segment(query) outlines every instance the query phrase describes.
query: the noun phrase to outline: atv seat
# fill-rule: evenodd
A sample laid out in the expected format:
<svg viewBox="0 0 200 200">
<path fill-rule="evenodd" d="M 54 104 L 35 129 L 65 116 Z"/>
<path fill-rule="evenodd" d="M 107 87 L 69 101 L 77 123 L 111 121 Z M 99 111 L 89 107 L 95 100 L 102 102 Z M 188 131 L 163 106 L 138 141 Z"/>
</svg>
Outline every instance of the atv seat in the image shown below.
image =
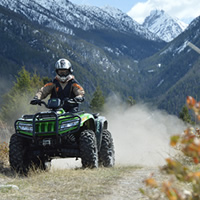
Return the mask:
<svg viewBox="0 0 200 200">
<path fill-rule="evenodd" d="M 99 117 L 98 116 L 101 114 L 97 113 L 93 113 L 92 115 L 93 115 L 95 119 Z"/>
</svg>

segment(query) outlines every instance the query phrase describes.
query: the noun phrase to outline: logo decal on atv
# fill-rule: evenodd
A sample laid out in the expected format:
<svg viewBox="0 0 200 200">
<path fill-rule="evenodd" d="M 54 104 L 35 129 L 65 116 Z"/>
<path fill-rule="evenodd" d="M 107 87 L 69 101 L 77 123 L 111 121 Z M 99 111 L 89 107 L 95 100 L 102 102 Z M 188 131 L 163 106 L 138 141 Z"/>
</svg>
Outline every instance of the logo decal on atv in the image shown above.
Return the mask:
<svg viewBox="0 0 200 200">
<path fill-rule="evenodd" d="M 86 116 L 82 118 L 82 122 L 88 119 L 88 117 Z"/>
</svg>

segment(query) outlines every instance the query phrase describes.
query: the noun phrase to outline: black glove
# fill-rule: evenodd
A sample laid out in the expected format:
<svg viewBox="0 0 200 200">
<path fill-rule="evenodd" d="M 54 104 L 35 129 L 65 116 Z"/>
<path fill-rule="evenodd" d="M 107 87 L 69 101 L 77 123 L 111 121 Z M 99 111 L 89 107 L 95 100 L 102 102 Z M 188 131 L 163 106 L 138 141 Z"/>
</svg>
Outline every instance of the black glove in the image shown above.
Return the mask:
<svg viewBox="0 0 200 200">
<path fill-rule="evenodd" d="M 75 103 L 76 102 L 80 102 L 80 103 L 84 101 L 84 97 L 80 96 L 78 96 L 74 98 Z"/>
<path fill-rule="evenodd" d="M 36 98 L 33 98 L 30 102 L 30 104 L 34 105 L 38 105 L 37 104 L 41 106 L 41 100 Z"/>
</svg>

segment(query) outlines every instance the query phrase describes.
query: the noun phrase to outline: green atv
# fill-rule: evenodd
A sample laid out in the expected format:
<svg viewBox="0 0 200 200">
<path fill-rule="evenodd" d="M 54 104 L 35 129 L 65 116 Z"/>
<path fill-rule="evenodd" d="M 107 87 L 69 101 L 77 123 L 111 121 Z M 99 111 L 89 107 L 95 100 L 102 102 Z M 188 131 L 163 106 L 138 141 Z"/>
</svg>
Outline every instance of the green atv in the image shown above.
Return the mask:
<svg viewBox="0 0 200 200">
<path fill-rule="evenodd" d="M 39 105 L 43 104 L 49 109 L 48 111 L 40 112 L 34 115 L 24 115 L 15 122 L 15 127 L 16 133 L 11 136 L 9 147 L 9 159 L 12 170 L 13 169 L 18 173 L 27 173 L 29 169 L 33 166 L 37 168 L 45 169 L 45 163 L 56 157 L 67 158 L 81 158 L 82 166 L 85 168 L 96 168 L 99 166 L 110 167 L 114 166 L 115 159 L 114 154 L 114 147 L 111 133 L 107 130 L 108 124 L 106 118 L 97 114 L 90 114 L 83 111 L 77 112 L 75 113 L 65 112 L 62 106 L 64 104 L 60 99 L 57 98 L 49 100 L 47 105 L 44 101 L 40 101 Z M 78 103 L 71 99 L 67 99 L 68 103 Z"/>
</svg>

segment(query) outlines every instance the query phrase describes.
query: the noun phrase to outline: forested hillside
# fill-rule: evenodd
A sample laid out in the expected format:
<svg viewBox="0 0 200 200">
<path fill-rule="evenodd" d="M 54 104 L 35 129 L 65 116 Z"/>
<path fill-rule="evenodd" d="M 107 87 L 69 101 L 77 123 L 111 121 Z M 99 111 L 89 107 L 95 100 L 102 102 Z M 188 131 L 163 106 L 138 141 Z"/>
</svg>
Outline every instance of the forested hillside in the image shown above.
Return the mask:
<svg viewBox="0 0 200 200">
<path fill-rule="evenodd" d="M 160 51 L 156 54 L 144 60 L 139 63 L 139 67 L 144 78 L 139 87 L 137 92 L 144 96 L 148 99 L 156 104 L 160 108 L 167 110 L 169 113 L 178 114 L 181 108 L 185 103 L 186 96 L 190 95 L 200 97 L 200 55 L 188 46 L 188 42 L 191 42 L 200 48 L 200 42 L 199 38 L 200 30 L 200 18 L 198 17 L 192 22 L 185 32 L 184 32 L 174 40 L 167 45 L 164 49 Z"/>
<path fill-rule="evenodd" d="M 26 19 L 25 17 L 8 10 L 2 7 L 0 7 L 1 14 L 0 35 L 3 40 L 0 45 L 0 50 L 1 62 L 0 66 L 1 72 L 1 80 L 8 80 L 12 83 L 15 79 L 16 73 L 24 66 L 31 72 L 37 71 L 41 76 L 46 75 L 50 77 L 54 77 L 54 65 L 58 58 L 63 57 L 67 58 L 72 62 L 76 77 L 86 89 L 88 94 L 92 94 L 96 87 L 97 83 L 99 83 L 106 94 L 117 91 L 122 93 L 124 95 L 133 95 L 133 91 L 129 84 L 132 84 L 131 81 L 135 72 L 137 72 L 137 66 L 134 60 L 130 56 L 122 54 L 120 50 L 116 48 L 116 52 L 112 52 L 110 46 L 103 50 L 104 44 L 109 38 L 105 39 L 105 40 L 99 36 L 106 33 L 101 32 L 94 34 L 90 33 L 91 42 L 90 43 L 85 40 L 74 36 L 74 37 L 45 28 Z M 94 45 L 92 41 L 101 44 L 103 48 Z M 1 94 L 5 92 L 8 89 L 2 88 Z M 110 39 L 112 34 L 116 34 L 110 32 Z M 116 44 L 115 40 L 113 40 L 113 44 Z"/>
<path fill-rule="evenodd" d="M 47 76 L 51 79 L 55 76 L 54 69 L 54 65 L 57 60 L 62 57 L 69 59 L 73 66 L 75 76 L 86 91 L 87 107 L 98 84 L 105 98 L 112 94 L 119 94 L 123 100 L 131 96 L 136 101 L 149 102 L 170 113 L 178 114 L 185 103 L 183 98 L 178 97 L 183 96 L 192 95 L 199 92 L 199 77 L 198 75 L 199 55 L 187 46 L 187 42 L 190 41 L 196 45 L 200 46 L 198 38 L 199 34 L 199 18 L 193 21 L 186 31 L 184 32 L 174 40 L 166 45 L 165 42 L 149 40 L 137 34 L 124 33 L 121 31 L 100 29 L 86 30 L 79 28 L 73 28 L 73 34 L 67 34 L 62 31 L 55 30 L 43 25 L 36 21 L 32 21 L 25 16 L 9 10 L 1 6 L 0 9 L 1 18 L 0 25 L 0 36 L 3 40 L 0 44 L 0 56 L 1 60 L 0 67 L 1 72 L 0 76 L 1 80 L 0 93 L 1 96 L 11 88 L 16 80 L 16 74 L 21 70 L 23 66 L 32 74 L 35 72 L 42 77 Z"/>
</svg>

